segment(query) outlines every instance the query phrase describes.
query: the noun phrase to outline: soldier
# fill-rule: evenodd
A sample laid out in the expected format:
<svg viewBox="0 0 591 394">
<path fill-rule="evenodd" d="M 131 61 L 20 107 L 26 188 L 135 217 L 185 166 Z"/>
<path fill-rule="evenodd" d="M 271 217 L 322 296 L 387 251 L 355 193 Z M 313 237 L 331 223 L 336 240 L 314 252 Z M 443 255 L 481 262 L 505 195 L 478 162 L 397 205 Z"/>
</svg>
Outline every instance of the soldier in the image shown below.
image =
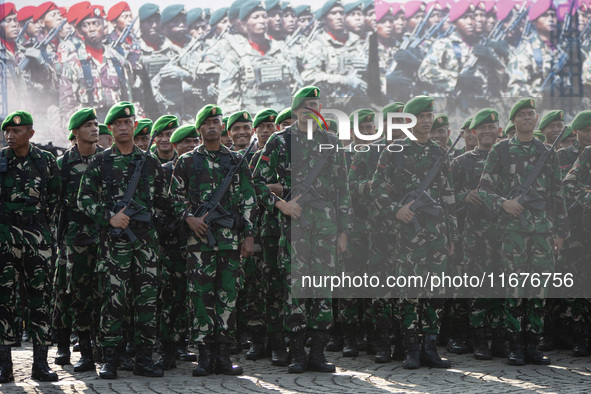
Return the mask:
<svg viewBox="0 0 591 394">
<path fill-rule="evenodd" d="M 223 7 L 213 12 L 209 20 L 209 24 L 211 28 L 215 27 L 215 36 L 220 37 L 222 33 L 226 31 L 230 24 L 228 16 L 228 7 Z M 208 47 L 212 47 L 209 44 Z"/>
<path fill-rule="evenodd" d="M 96 287 L 95 267 L 98 254 L 98 246 L 96 242 L 99 234 L 93 221 L 87 216 L 81 213 L 77 205 L 77 196 L 82 176 L 93 156 L 104 150 L 97 145 L 99 137 L 99 129 L 95 110 L 91 108 L 83 108 L 72 115 L 68 127 L 76 139 L 76 145 L 67 151 L 57 161 L 61 176 L 62 188 L 62 196 L 60 200 L 60 216 L 57 230 L 58 242 L 64 244 L 66 262 L 57 266 L 56 278 L 65 277 L 61 285 L 56 283 L 57 290 L 67 292 L 71 302 L 60 307 L 58 298 L 54 312 L 60 311 L 68 315 L 70 306 L 74 312 L 74 322 L 79 340 L 81 358 L 74 366 L 74 373 L 95 370 L 91 341 L 96 338 L 99 299 Z M 58 352 L 55 364 L 62 365 L 69 364 L 69 346 L 71 326 L 67 329 L 57 326 Z M 57 361 L 60 355 L 68 360 Z"/>
<path fill-rule="evenodd" d="M 376 16 L 374 4 L 374 0 L 364 0 L 364 10 L 365 28 L 367 32 L 372 32 L 376 30 Z"/>
<path fill-rule="evenodd" d="M 565 126 L 564 119 L 564 112 L 561 110 L 550 110 L 545 113 L 542 117 L 539 124 L 539 129 L 545 137 L 545 145 L 552 146 L 556 139 L 563 130 Z"/>
<path fill-rule="evenodd" d="M 265 3 L 265 8 L 267 12 L 267 36 L 272 40 L 284 41 L 286 37 L 283 30 L 282 17 L 282 9 L 280 0 L 267 0 Z"/>
<path fill-rule="evenodd" d="M 203 217 L 194 216 L 198 207 L 210 200 L 232 165 L 238 165 L 241 157 L 221 145 L 220 138 L 223 126 L 221 108 L 214 105 L 207 105 L 198 112 L 195 126 L 203 138 L 203 144 L 196 149 L 180 157 L 175 167 L 171 185 L 171 193 L 176 197 L 173 207 L 177 217 L 188 224 L 191 230 L 187 245 L 189 281 L 189 291 L 195 316 L 193 327 L 193 340 L 199 342 L 199 362 L 193 371 L 193 376 L 206 376 L 213 372 L 229 375 L 240 375 L 243 371 L 241 367 L 232 364 L 229 355 L 229 348 L 234 339 L 236 316 L 235 305 L 240 274 L 240 257 L 247 258 L 253 255 L 254 218 L 256 207 L 255 194 L 248 165 L 244 161 L 238 169 L 222 203 L 223 208 L 233 216 L 235 225 L 230 229 L 214 223 L 208 226 Z M 218 245 L 210 245 L 205 236 L 209 230 Z"/>
<path fill-rule="evenodd" d="M 113 142 L 113 137 L 111 132 L 107 126 L 103 124 L 99 124 L 99 140 L 97 144 L 99 146 L 104 149 L 110 148 L 112 146 Z"/>
<path fill-rule="evenodd" d="M 125 57 L 130 64 L 135 73 L 138 71 L 140 66 L 138 64 L 141 52 L 139 41 L 133 36 L 133 26 L 129 26 L 134 22 L 134 21 L 132 12 L 127 2 L 123 1 L 116 4 L 109 9 L 106 19 L 113 26 L 113 30 L 107 37 L 105 41 L 107 45 L 112 46 L 118 41 L 120 41 L 120 46 L 113 48 L 118 51 L 121 55 Z M 129 28 L 131 27 L 131 31 L 125 40 L 121 41 L 119 40 L 125 29 Z"/>
<path fill-rule="evenodd" d="M 297 19 L 297 27 L 300 29 L 304 29 L 314 20 L 314 16 L 311 11 L 311 7 L 308 5 L 302 5 L 295 7 L 294 12 L 295 10 L 295 15 Z"/>
<path fill-rule="evenodd" d="M 465 146 L 456 150 L 453 157 L 457 157 L 465 153 L 473 150 L 478 144 L 477 138 L 476 138 L 475 134 L 471 132 L 470 127 L 473 117 L 468 117 L 462 124 L 460 128 L 461 129 L 460 133 L 462 134 L 464 140 Z"/>
<path fill-rule="evenodd" d="M 482 203 L 477 190 L 483 167 L 491 147 L 496 143 L 499 133 L 499 120 L 498 113 L 489 107 L 477 112 L 464 132 L 474 135 L 477 140 L 477 147 L 454 159 L 451 168 L 458 211 L 463 211 L 464 223 L 459 225 L 464 260 L 460 274 L 478 275 L 483 272 L 500 272 L 499 267 L 494 266 L 500 261 L 501 235 L 497 228 L 495 218 Z M 479 360 L 490 360 L 493 356 L 506 358 L 504 319 L 502 298 L 485 298 L 481 297 L 469 298 L 469 323 L 475 358 Z M 466 339 L 467 335 L 463 335 L 463 326 L 451 326 L 450 337 Z M 485 335 L 485 328 L 491 329 L 493 336 L 490 350 Z M 452 323 L 460 320 L 455 318 Z"/>
<path fill-rule="evenodd" d="M 38 37 L 41 32 L 41 27 L 38 22 L 39 21 L 33 19 L 33 16 L 36 10 L 37 6 L 26 6 L 18 10 L 17 16 L 17 20 L 19 23 L 20 32 L 19 35 L 23 34 L 19 43 L 25 47 L 29 47 L 34 45 L 37 41 Z"/>
<path fill-rule="evenodd" d="M 76 23 L 76 29 L 83 38 L 83 43 L 65 56 L 60 81 L 60 106 L 63 118 L 67 118 L 82 107 L 92 107 L 96 109 L 99 119 L 104 119 L 112 104 L 119 101 L 132 99 L 130 82 L 131 70 L 129 64 L 121 55 L 110 47 L 103 44 L 103 40 L 106 34 L 104 27 L 103 10 L 97 6 L 92 6 L 80 11 Z"/>
<path fill-rule="evenodd" d="M 365 29 L 365 20 L 363 12 L 363 7 L 364 5 L 362 1 L 354 1 L 344 5 L 345 20 L 345 24 L 348 31 L 357 35 L 360 36 L 364 33 Z"/>
<path fill-rule="evenodd" d="M 19 31 L 16 8 L 14 4 L 8 2 L 0 5 L 0 60 L 0 71 L 6 76 L 7 86 L 7 94 L 10 99 L 8 102 L 8 109 L 12 110 L 25 103 L 27 89 L 26 82 L 19 66 L 25 56 L 22 48 L 16 41 Z"/>
<path fill-rule="evenodd" d="M 155 155 L 162 164 L 175 160 L 177 154 L 170 141 L 172 135 L 179 125 L 179 121 L 178 118 L 172 115 L 163 115 L 155 122 L 152 128 L 151 135 L 154 139 L 156 147 Z"/>
<path fill-rule="evenodd" d="M 199 39 L 208 32 L 208 21 L 205 19 L 202 8 L 193 8 L 187 12 L 187 28 L 188 32 L 192 39 Z"/>
<path fill-rule="evenodd" d="M 314 183 L 317 192 L 323 196 L 323 212 L 328 212 L 328 216 L 314 220 L 315 224 L 312 228 L 306 229 L 292 221 L 305 214 L 310 219 L 314 213 L 309 205 L 301 207 L 297 202 L 301 196 L 295 196 L 289 201 L 283 200 L 304 176 L 301 172 L 308 173 L 319 158 L 319 153 L 316 148 L 318 141 L 328 141 L 337 146 L 341 146 L 334 135 L 311 124 L 317 137 L 315 142 L 305 139 L 306 132 L 302 130 L 310 117 L 311 110 L 321 111 L 320 90 L 314 86 L 308 86 L 298 91 L 294 96 L 291 108 L 298 120 L 284 131 L 272 135 L 267 142 L 255 169 L 254 177 L 260 199 L 268 210 L 278 209 L 281 213 L 280 265 L 285 269 L 288 293 L 286 314 L 284 325 L 290 336 L 291 363 L 288 367 L 288 373 L 303 373 L 306 369 L 321 372 L 335 372 L 335 366 L 327 362 L 323 353 L 329 338 L 328 330 L 332 324 L 331 297 L 322 291 L 317 298 L 300 298 L 293 291 L 301 286 L 301 275 L 307 272 L 330 273 L 335 267 L 337 253 L 342 255 L 346 251 L 350 199 L 346 176 L 345 161 L 343 155 L 336 155 L 328 162 Z M 279 197 L 265 185 L 278 182 L 283 186 Z M 310 353 L 307 360 L 304 345 L 307 328 L 311 339 Z M 337 198 L 330 198 L 333 190 L 337 190 Z M 321 232 L 319 227 L 332 229 Z M 292 150 L 299 153 L 296 158 L 292 154 Z M 334 223 L 327 217 L 334 218 Z"/>
<path fill-rule="evenodd" d="M 16 342 L 15 324 L 16 306 L 14 302 L 18 289 L 23 290 L 24 297 L 22 301 L 27 303 L 28 334 L 33 343 L 33 355 L 32 378 L 41 381 L 58 381 L 58 375 L 49 369 L 47 361 L 48 346 L 51 342 L 49 332 L 50 326 L 49 303 L 49 274 L 52 257 L 52 249 L 53 239 L 50 226 L 56 212 L 60 188 L 59 175 L 55 159 L 52 155 L 33 146 L 30 141 L 34 134 L 33 119 L 30 113 L 23 111 L 17 111 L 8 115 L 1 125 L 8 146 L 0 150 L 0 192 L 2 200 L 0 204 L 0 236 L 2 240 L 0 244 L 0 313 L 2 330 L 0 330 L 0 382 L 5 383 L 14 380 L 10 346 Z"/>
<path fill-rule="evenodd" d="M 295 11 L 290 2 L 282 2 L 282 29 L 286 37 L 290 36 L 296 31 L 297 27 L 297 21 Z"/>
<path fill-rule="evenodd" d="M 176 51 L 179 52 L 190 40 L 190 36 L 188 35 L 187 24 L 187 15 L 184 9 L 184 5 L 178 4 L 169 6 L 163 9 L 161 19 L 163 33 L 176 47 Z"/>
<path fill-rule="evenodd" d="M 173 134 L 170 139 L 170 143 L 171 142 L 177 154 L 177 158 L 183 154 L 191 151 L 200 144 L 200 139 L 194 125 L 183 125 L 178 128 Z M 170 165 L 166 167 L 174 167 Z"/>
<path fill-rule="evenodd" d="M 291 108 L 286 108 L 280 112 L 277 116 L 275 120 L 275 125 L 277 126 L 278 130 L 278 131 L 282 131 L 292 124 L 295 120 L 293 117 Z"/>
<path fill-rule="evenodd" d="M 560 144 L 562 148 L 566 148 L 574 145 L 574 144 L 577 140 L 577 135 L 573 133 L 573 130 L 570 124 L 565 127 L 567 128 L 561 140 Z"/>
<path fill-rule="evenodd" d="M 501 250 L 505 271 L 510 273 L 529 272 L 551 272 L 554 268 L 554 254 L 561 250 L 564 240 L 569 235 L 565 204 L 560 191 L 561 183 L 558 159 L 555 154 L 543 165 L 547 170 L 540 173 L 531 187 L 546 201 L 546 210 L 536 210 L 523 207 L 518 201 L 519 196 L 508 201 L 507 197 L 514 186 L 522 184 L 535 165 L 535 158 L 548 149 L 533 137 L 533 131 L 538 120 L 533 99 L 525 98 L 515 104 L 510 113 L 510 120 L 514 122 L 517 132 L 515 136 L 494 146 L 490 152 L 484 167 L 479 187 L 479 197 L 490 211 L 500 216 L 498 226 L 503 233 Z M 546 365 L 550 364 L 550 359 L 536 350 L 543 327 L 544 300 L 540 298 L 520 298 L 524 292 L 514 289 L 508 289 L 505 305 L 505 320 L 509 337 L 510 351 L 508 361 L 508 365 L 523 365 L 527 363 Z M 528 222 L 524 227 L 518 218 L 520 214 Z M 544 289 L 537 289 L 537 295 L 543 295 Z M 523 337 L 525 332 L 526 346 L 524 352 Z"/>
<path fill-rule="evenodd" d="M 406 24 L 407 23 L 400 3 L 391 3 L 388 8 L 382 9 L 376 16 L 376 28 L 378 47 L 381 88 L 384 95 L 388 92 L 387 87 L 386 76 L 392 64 L 392 60 L 397 53 L 404 35 Z M 400 75 L 407 80 L 392 81 L 392 91 L 397 90 L 397 95 L 404 94 L 410 94 L 412 87 L 412 79 Z M 406 81 L 406 85 L 402 84 Z"/>
<path fill-rule="evenodd" d="M 149 119 L 140 119 L 135 129 L 134 134 L 134 144 L 139 147 L 142 151 L 146 151 L 148 148 L 150 142 L 150 138 L 152 131 L 153 122 Z"/>
<path fill-rule="evenodd" d="M 227 123 L 228 133 L 232 140 L 233 144 L 232 150 L 239 152 L 244 150 L 249 146 L 253 131 L 253 123 L 251 114 L 247 111 L 239 111 L 230 115 Z M 249 162 L 252 157 L 247 157 Z"/>
<path fill-rule="evenodd" d="M 440 113 L 435 115 L 434 119 L 428 138 L 435 142 L 444 149 L 448 149 L 448 142 L 451 131 L 450 128 L 448 116 L 444 114 Z"/>
<path fill-rule="evenodd" d="M 402 205 L 400 203 L 405 195 L 417 187 L 420 181 L 445 151 L 433 141 L 429 140 L 428 135 L 433 123 L 433 97 L 417 96 L 408 101 L 402 111 L 417 116 L 417 125 L 411 129 L 417 141 L 407 139 L 396 142 L 404 147 L 404 151 L 391 155 L 387 150 L 383 151 L 371 183 L 371 194 L 382 214 L 387 213 L 390 217 L 395 216 L 394 228 L 390 231 L 396 235 L 396 261 L 402 275 L 421 275 L 427 272 L 444 272 L 449 258 L 454 252 L 454 239 L 448 239 L 447 234 L 454 234 L 456 226 L 454 197 L 448 163 L 444 163 L 437 177 L 437 181 L 427 189 L 427 193 L 441 205 L 447 204 L 449 208 L 449 221 L 442 215 L 435 217 L 413 212 L 408 208 L 412 202 Z M 403 339 L 406 353 L 402 368 L 415 369 L 422 365 L 440 368 L 449 368 L 450 362 L 438 355 L 436 346 L 444 300 L 440 298 L 408 298 L 403 296 L 399 302 L 402 322 Z M 418 334 L 420 325 L 418 316 L 422 316 L 422 329 L 424 340 L 421 353 L 419 351 Z M 411 221 L 417 215 L 423 229 L 417 235 Z M 395 190 L 387 185 L 397 185 Z"/>
<path fill-rule="evenodd" d="M 133 316 L 136 351 L 134 374 L 151 377 L 163 377 L 162 369 L 154 365 L 151 356 L 156 334 L 157 261 L 158 239 L 154 224 L 154 214 L 160 214 L 170 206 L 162 168 L 158 160 L 148 152 L 144 153 L 132 143 L 135 124 L 135 108 L 131 102 L 120 102 L 112 106 L 104 120 L 115 138 L 114 146 L 96 155 L 90 163 L 82 178 L 78 195 L 78 206 L 82 213 L 89 217 L 99 226 L 101 233 L 101 259 L 97 262 L 98 290 L 102 295 L 101 314 L 99 326 L 99 342 L 103 348 L 104 362 L 99 374 L 101 379 L 115 379 L 117 375 L 117 364 L 119 360 L 119 351 L 117 347 L 123 340 L 123 321 L 125 316 Z M 139 184 L 131 197 L 142 214 L 126 211 L 126 207 L 114 213 L 113 208 L 126 194 L 131 179 L 143 157 L 146 161 L 141 169 Z M 115 228 L 123 230 L 122 236 L 117 236 Z"/>
</svg>

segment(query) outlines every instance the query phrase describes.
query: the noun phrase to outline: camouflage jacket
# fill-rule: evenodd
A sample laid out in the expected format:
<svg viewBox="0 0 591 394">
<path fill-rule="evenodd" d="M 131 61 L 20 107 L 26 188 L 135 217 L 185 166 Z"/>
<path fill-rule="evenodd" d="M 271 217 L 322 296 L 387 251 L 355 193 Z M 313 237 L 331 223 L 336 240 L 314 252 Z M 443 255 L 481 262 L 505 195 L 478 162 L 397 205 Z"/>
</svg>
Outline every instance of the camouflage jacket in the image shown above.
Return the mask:
<svg viewBox="0 0 591 394">
<path fill-rule="evenodd" d="M 395 143 L 401 145 L 404 149 L 399 153 L 394 153 L 384 149 L 381 154 L 371 183 L 370 192 L 379 210 L 386 220 L 391 220 L 394 224 L 394 228 L 390 228 L 391 232 L 400 232 L 408 240 L 415 238 L 415 231 L 412 224 L 407 224 L 395 219 L 395 215 L 402 206 L 401 202 L 405 196 L 416 188 L 441 155 L 446 153 L 437 143 L 430 140 L 425 144 L 420 144 L 415 141 L 406 138 L 402 140 L 396 140 Z M 449 162 L 444 162 L 434 182 L 426 192 L 441 206 L 445 203 L 448 209 L 448 223 L 455 242 L 457 236 L 456 231 L 457 227 L 455 201 L 452 179 Z M 434 234 L 446 234 L 446 218 L 442 213 L 438 218 L 418 213 L 418 221 L 424 231 Z M 393 189 L 390 193 L 388 185 Z"/>
<path fill-rule="evenodd" d="M 254 172 L 254 181 L 258 197 L 267 210 L 273 210 L 276 203 L 280 198 L 270 191 L 266 185 L 279 182 L 284 186 L 282 197 L 284 198 L 291 193 L 291 188 L 300 185 L 308 174 L 316 165 L 321 155 L 319 148 L 319 140 L 330 141 L 332 145 L 341 147 L 340 153 L 333 154 L 313 185 L 316 191 L 323 197 L 322 202 L 325 208 L 321 218 L 319 212 L 308 205 L 302 206 L 302 214 L 307 218 L 314 218 L 316 232 L 324 234 L 350 233 L 350 194 L 347 179 L 347 170 L 341 144 L 335 135 L 324 130 L 317 130 L 314 141 L 307 140 L 306 133 L 299 130 L 297 121 L 288 128 L 271 136 L 264 147 Z M 291 152 L 298 152 L 298 156 L 293 158 Z"/>
<path fill-rule="evenodd" d="M 99 226 L 108 227 L 110 219 L 117 213 L 112 211 L 115 205 L 125 194 L 135 168 L 135 162 L 139 161 L 144 153 L 135 145 L 132 153 L 128 155 L 123 155 L 117 146 L 113 145 L 112 147 L 94 156 L 82 178 L 77 200 L 78 206 L 82 213 L 93 219 Z M 156 215 L 160 215 L 170 206 L 170 201 L 162 167 L 159 162 L 152 154 L 148 154 L 143 168 L 139 185 L 133 196 L 134 201 L 142 207 L 151 215 L 153 220 Z M 108 174 L 108 163 L 112 160 L 113 174 Z M 135 232 L 134 227 L 135 220 L 131 220 L 130 225 L 131 230 Z"/>
<path fill-rule="evenodd" d="M 3 42 L 0 39 L 0 75 L 5 75 L 7 84 L 7 97 L 11 97 L 8 101 L 8 113 L 17 110 L 30 103 L 27 102 L 27 84 L 30 76 L 28 73 L 20 71 L 19 64 L 24 58 L 23 48 L 19 44 L 15 44 L 15 51 L 14 53 L 7 49 Z"/>
<path fill-rule="evenodd" d="M 168 63 L 173 56 L 177 54 L 176 48 L 172 42 L 166 38 L 163 38 L 162 44 L 157 49 L 147 44 L 142 38 L 140 41 L 140 47 L 141 53 L 139 61 L 143 68 L 146 70 L 148 78 L 151 79 L 159 72 L 162 67 Z"/>
<path fill-rule="evenodd" d="M 58 242 L 62 242 L 68 245 L 87 245 L 95 243 L 98 235 L 96 226 L 92 220 L 80 212 L 77 203 L 77 198 L 81 180 L 84 173 L 90 161 L 95 154 L 100 152 L 104 150 L 99 146 L 93 155 L 85 157 L 80 155 L 77 144 L 64 153 L 64 155 L 58 158 L 57 162 L 60 172 L 62 186 L 59 204 L 59 218 L 58 223 L 62 223 L 65 227 L 63 235 L 64 239 L 58 239 Z M 58 232 L 60 231 L 59 224 L 58 226 Z M 58 237 L 62 235 L 58 233 Z"/>
<path fill-rule="evenodd" d="M 479 186 L 479 195 L 490 211 L 499 216 L 499 229 L 506 230 L 534 233 L 554 233 L 565 239 L 569 233 L 565 203 L 561 192 L 562 182 L 560 175 L 560 167 L 557 155 L 552 155 L 545 165 L 532 187 L 546 202 L 546 210 L 523 209 L 523 214 L 528 223 L 527 227 L 521 227 L 520 220 L 505 214 L 502 205 L 512 188 L 523 183 L 536 164 L 538 158 L 547 148 L 540 142 L 536 140 L 525 143 L 520 141 L 516 135 L 509 140 L 503 140 L 493 146 L 485 164 Z M 505 160 L 504 155 L 501 149 L 509 149 Z"/>
<path fill-rule="evenodd" d="M 196 149 L 181 156 L 178 160 L 174 170 L 170 191 L 174 199 L 173 208 L 175 215 L 184 222 L 188 216 L 193 214 L 201 204 L 210 200 L 227 173 L 222 156 L 231 158 L 226 162 L 229 167 L 240 160 L 240 155 L 231 151 L 222 145 L 220 151 L 211 152 L 206 149 L 204 145 L 200 145 Z M 223 208 L 234 216 L 235 222 L 242 223 L 231 229 L 212 224 L 212 233 L 218 244 L 214 247 L 208 246 L 205 236 L 197 239 L 193 232 L 190 237 L 188 245 L 198 244 L 201 251 L 227 250 L 237 250 L 244 237 L 255 236 L 254 225 L 257 213 L 256 204 L 256 197 L 251 173 L 245 160 L 237 172 L 228 191 L 220 203 Z M 199 158 L 201 156 L 202 170 L 198 173 L 195 168 L 195 163 Z"/>
<path fill-rule="evenodd" d="M 583 150 L 578 140 L 575 140 L 571 146 L 558 150 L 558 156 L 561 167 L 561 179 L 565 180 L 564 179 L 567 174 L 572 167 L 576 160 L 582 152 Z"/>
<path fill-rule="evenodd" d="M 28 154 L 24 157 L 16 157 L 12 149 L 5 147 L 0 152 L 0 157 L 7 159 L 7 172 L 0 173 L 0 241 L 4 243 L 26 245 L 53 244 L 53 238 L 50 226 L 55 217 L 60 191 L 60 180 L 56 160 L 52 154 L 30 145 Z M 9 222 L 18 218 L 34 219 L 34 224 L 26 225 L 20 225 Z"/>
<path fill-rule="evenodd" d="M 395 55 L 399 47 L 398 42 L 396 46 L 386 47 L 378 41 L 378 55 L 379 61 L 380 79 L 380 83 L 382 94 L 387 94 L 387 84 L 386 77 L 389 70 L 392 64 L 394 55 Z"/>
<path fill-rule="evenodd" d="M 278 219 L 279 211 L 275 208 L 267 209 L 260 199 L 258 200 L 259 210 L 259 214 L 257 224 L 257 235 L 263 237 L 279 237 L 280 233 L 279 218 Z M 250 168 L 253 173 L 262 153 L 264 148 L 261 148 L 255 152 L 250 161 Z M 276 176 L 272 183 L 278 183 Z M 255 191 L 259 190 L 255 184 Z M 284 189 L 285 185 L 283 185 Z"/>
<path fill-rule="evenodd" d="M 140 68 L 139 63 L 139 59 L 141 55 L 141 50 L 140 41 L 132 38 L 131 36 L 128 36 L 127 40 L 121 43 L 118 51 L 121 56 L 125 57 L 130 64 L 133 70 L 136 70 Z M 117 41 L 120 35 L 115 29 L 105 40 L 105 45 L 111 46 Z"/>
<path fill-rule="evenodd" d="M 174 162 L 178 157 L 178 155 L 176 151 L 173 151 L 174 153 L 173 157 L 170 159 L 165 159 L 159 156 L 158 151 L 157 149 L 153 152 L 155 157 L 159 160 L 160 164 L 164 165 L 165 164 L 172 161 Z M 165 180 L 168 182 L 171 180 L 169 179 Z"/>
<path fill-rule="evenodd" d="M 564 179 L 564 189 L 565 195 L 569 201 L 577 202 L 587 212 L 591 211 L 591 147 L 586 147 L 582 152 Z"/>
</svg>

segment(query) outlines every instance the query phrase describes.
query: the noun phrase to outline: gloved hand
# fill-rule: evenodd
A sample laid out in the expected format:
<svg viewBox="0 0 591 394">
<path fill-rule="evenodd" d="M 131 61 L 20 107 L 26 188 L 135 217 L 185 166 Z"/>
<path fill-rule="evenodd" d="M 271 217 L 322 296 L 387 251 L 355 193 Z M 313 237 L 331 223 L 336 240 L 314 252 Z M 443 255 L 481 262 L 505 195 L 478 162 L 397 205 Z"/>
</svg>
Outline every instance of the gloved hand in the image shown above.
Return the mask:
<svg viewBox="0 0 591 394">
<path fill-rule="evenodd" d="M 482 79 L 476 76 L 473 70 L 468 70 L 458 76 L 456 84 L 456 91 L 460 91 L 464 93 L 470 92 L 473 93 L 477 93 L 483 91 L 483 83 Z"/>
<path fill-rule="evenodd" d="M 503 67 L 503 63 L 499 59 L 495 52 L 489 47 L 480 44 L 476 44 L 473 49 L 473 53 L 478 59 L 478 60 L 491 67 L 495 68 L 499 68 Z"/>
<path fill-rule="evenodd" d="M 387 92 L 390 97 L 410 97 L 414 82 L 412 79 L 405 76 L 400 72 L 395 71 L 387 75 Z"/>
<path fill-rule="evenodd" d="M 45 60 L 40 50 L 36 48 L 30 47 L 25 49 L 24 54 L 25 56 L 39 64 L 43 65 L 45 64 Z"/>
<path fill-rule="evenodd" d="M 488 43 L 488 47 L 490 47 L 501 59 L 506 60 L 510 57 L 510 52 L 506 43 L 502 41 L 493 41 Z"/>
<path fill-rule="evenodd" d="M 408 70 L 417 71 L 419 68 L 422 61 L 423 56 L 420 50 L 413 48 L 415 49 L 398 50 L 392 58 L 397 62 L 396 70 Z"/>
<path fill-rule="evenodd" d="M 342 84 L 346 85 L 352 89 L 355 90 L 359 90 L 363 92 L 364 93 L 368 92 L 367 91 L 368 86 L 366 82 L 358 76 L 356 74 L 351 74 L 344 76 L 343 75 Z"/>
</svg>

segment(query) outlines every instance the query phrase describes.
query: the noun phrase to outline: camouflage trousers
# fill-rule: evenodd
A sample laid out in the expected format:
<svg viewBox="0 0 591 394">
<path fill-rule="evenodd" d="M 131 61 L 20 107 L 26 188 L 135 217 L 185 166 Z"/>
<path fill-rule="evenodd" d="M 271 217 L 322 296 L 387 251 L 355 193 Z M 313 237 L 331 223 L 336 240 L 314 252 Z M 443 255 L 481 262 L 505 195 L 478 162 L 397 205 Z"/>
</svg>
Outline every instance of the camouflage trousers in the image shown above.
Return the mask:
<svg viewBox="0 0 591 394">
<path fill-rule="evenodd" d="M 188 290 L 194 312 L 192 339 L 195 342 L 226 343 L 230 344 L 234 343 L 236 324 L 236 301 L 241 278 L 240 255 L 239 250 L 229 250 L 201 252 L 189 249 L 187 261 L 188 281 Z"/>
<path fill-rule="evenodd" d="M 72 294 L 68 292 L 67 285 L 67 278 L 68 274 L 67 267 L 67 255 L 68 253 L 66 245 L 62 245 L 59 249 L 59 254 L 55 266 L 55 272 L 53 280 L 53 299 L 52 322 L 54 329 L 71 329 L 73 322 L 73 313 L 71 308 L 72 304 Z"/>
<path fill-rule="evenodd" d="M 187 294 L 187 253 L 179 247 L 164 247 L 160 260 L 160 294 L 157 301 L 160 303 L 159 324 L 159 333 L 161 341 L 173 342 L 177 342 L 186 337 L 188 326 L 188 315 L 190 308 L 187 304 L 188 299 Z"/>
<path fill-rule="evenodd" d="M 132 316 L 134 330 L 132 339 L 136 345 L 147 345 L 151 346 L 155 343 L 157 330 L 156 317 L 156 301 L 158 290 L 158 280 L 157 271 L 159 247 L 155 230 L 151 229 L 142 236 L 137 235 L 139 239 L 132 244 L 123 238 L 107 240 L 104 256 L 97 263 L 98 289 L 102 297 L 101 313 L 99 327 L 99 341 L 102 346 L 116 346 L 122 343 L 124 334 L 123 332 L 126 316 Z"/>
<path fill-rule="evenodd" d="M 283 324 L 285 316 L 285 301 L 286 297 L 285 274 L 284 270 L 279 265 L 278 259 L 279 247 L 279 237 L 261 237 L 262 241 L 263 255 L 265 263 L 265 280 L 266 290 L 265 294 L 266 316 L 267 329 L 269 333 L 280 332 L 284 330 Z"/>
<path fill-rule="evenodd" d="M 266 263 L 263 256 L 263 251 L 260 238 L 256 236 L 254 246 L 254 255 L 244 260 L 244 269 L 245 305 L 245 312 L 246 322 L 248 326 L 264 326 L 266 318 L 266 303 L 265 294 L 267 270 Z"/>
<path fill-rule="evenodd" d="M 348 275 L 363 275 L 364 267 L 368 260 L 369 256 L 369 236 L 366 234 L 361 234 L 357 232 L 353 232 L 349 234 L 348 241 L 347 253 L 342 256 L 338 256 L 338 266 L 337 273 L 343 271 Z M 337 311 L 338 309 L 337 322 L 349 325 L 356 325 L 360 323 L 371 321 L 369 310 L 371 304 L 371 300 L 360 298 L 340 298 L 337 302 Z"/>
<path fill-rule="evenodd" d="M 15 245 L 4 242 L 0 243 L 0 345 L 10 345 L 16 343 L 15 317 L 17 313 L 15 304 L 17 284 L 20 284 L 21 294 L 24 298 L 22 303 L 28 306 L 26 315 L 28 334 L 34 344 L 48 345 L 52 342 L 49 337 L 50 319 L 49 307 L 50 303 L 49 294 L 49 286 L 50 278 L 48 274 L 50 270 L 50 262 L 52 258 L 52 247 L 48 245 Z"/>
<path fill-rule="evenodd" d="M 381 277 L 385 277 L 388 273 L 397 270 L 391 258 L 395 253 L 395 246 L 392 242 L 388 234 L 385 232 L 377 234 L 374 233 L 370 234 L 370 255 L 368 260 L 373 272 L 377 272 Z M 391 298 L 373 298 L 371 301 L 370 312 L 371 320 L 376 330 L 383 330 L 392 328 L 395 322 L 399 321 L 398 297 L 393 294 Z"/>
</svg>

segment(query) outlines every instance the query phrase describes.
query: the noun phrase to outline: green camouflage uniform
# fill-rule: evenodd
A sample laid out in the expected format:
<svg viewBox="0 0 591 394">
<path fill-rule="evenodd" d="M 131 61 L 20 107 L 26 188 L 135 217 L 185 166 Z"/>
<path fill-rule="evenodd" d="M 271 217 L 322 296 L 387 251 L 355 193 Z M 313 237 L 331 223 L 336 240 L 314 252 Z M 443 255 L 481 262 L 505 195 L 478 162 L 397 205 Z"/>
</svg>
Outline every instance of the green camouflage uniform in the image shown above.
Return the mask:
<svg viewBox="0 0 591 394">
<path fill-rule="evenodd" d="M 0 156 L 7 159 L 7 172 L 0 173 L 0 273 L 0 345 L 11 345 L 17 341 L 14 324 L 17 311 L 15 303 L 17 287 L 26 294 L 28 330 L 29 336 L 34 344 L 49 345 L 51 341 L 49 337 L 50 320 L 49 307 L 50 264 L 52 259 L 52 245 L 54 241 L 51 233 L 50 224 L 54 217 L 59 197 L 60 185 L 59 175 L 55 158 L 49 153 L 30 145 L 28 154 L 24 157 L 16 157 L 11 149 L 5 148 L 0 152 Z"/>
<path fill-rule="evenodd" d="M 118 346 L 123 340 L 122 322 L 125 316 L 134 316 L 134 341 L 136 345 L 153 345 L 156 337 L 156 318 L 158 239 L 154 223 L 155 214 L 161 213 L 170 206 L 163 170 L 157 159 L 149 153 L 142 171 L 141 179 L 133 198 L 151 217 L 150 222 L 140 222 L 132 219 L 128 228 L 139 238 L 134 243 L 130 242 L 126 236 L 115 238 L 109 234 L 109 221 L 115 213 L 111 211 L 118 200 L 122 198 L 126 191 L 137 161 L 142 157 L 143 152 L 135 145 L 132 154 L 124 156 L 116 145 L 94 157 L 83 176 L 78 195 L 78 208 L 86 215 L 94 220 L 101 228 L 101 241 L 97 266 L 98 289 L 104 299 L 101 306 L 100 333 L 99 339 L 102 346 Z M 108 172 L 112 165 L 112 174 Z"/>
</svg>

